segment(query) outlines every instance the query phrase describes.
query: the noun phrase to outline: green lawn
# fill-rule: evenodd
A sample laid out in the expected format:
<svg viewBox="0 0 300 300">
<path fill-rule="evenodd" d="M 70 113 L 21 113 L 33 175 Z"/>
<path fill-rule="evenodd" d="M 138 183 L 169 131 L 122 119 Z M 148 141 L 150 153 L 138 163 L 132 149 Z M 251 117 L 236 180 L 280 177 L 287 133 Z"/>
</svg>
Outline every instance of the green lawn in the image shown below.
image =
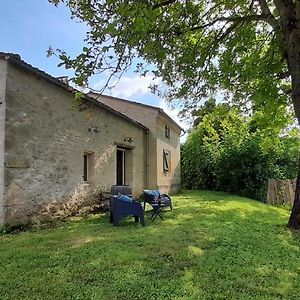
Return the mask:
<svg viewBox="0 0 300 300">
<path fill-rule="evenodd" d="M 57 224 L 54 228 L 34 229 L 16 234 L 0 235 L 0 299 L 165 299 L 300 299 L 300 236 L 287 230 L 285 226 L 289 212 L 285 209 L 273 207 L 247 199 L 222 193 L 193 191 L 188 191 L 181 195 L 173 197 L 175 207 L 173 211 L 165 211 L 165 222 L 156 219 L 154 223 L 149 222 L 149 211 L 146 216 L 147 226 L 143 227 L 133 223 L 131 219 L 125 220 L 120 227 L 114 227 L 108 223 L 108 215 L 104 214 Z"/>
</svg>

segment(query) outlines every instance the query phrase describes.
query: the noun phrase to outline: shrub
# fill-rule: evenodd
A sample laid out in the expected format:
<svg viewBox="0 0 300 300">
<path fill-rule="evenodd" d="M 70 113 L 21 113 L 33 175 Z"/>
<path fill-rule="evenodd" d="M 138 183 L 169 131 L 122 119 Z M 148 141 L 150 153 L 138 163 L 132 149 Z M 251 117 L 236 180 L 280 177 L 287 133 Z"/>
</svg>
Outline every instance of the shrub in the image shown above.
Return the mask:
<svg viewBox="0 0 300 300">
<path fill-rule="evenodd" d="M 282 137 L 278 134 L 278 128 L 270 128 L 266 129 L 254 128 L 252 120 L 241 116 L 236 109 L 229 110 L 224 115 L 224 109 L 217 106 L 215 110 L 204 117 L 202 122 L 190 133 L 186 142 L 182 147 L 182 180 L 185 187 L 193 189 L 205 189 L 218 190 L 235 193 L 255 199 L 261 200 L 265 200 L 266 182 L 268 178 L 285 179 L 291 179 L 296 177 L 299 142 L 298 138 L 288 136 Z"/>
</svg>

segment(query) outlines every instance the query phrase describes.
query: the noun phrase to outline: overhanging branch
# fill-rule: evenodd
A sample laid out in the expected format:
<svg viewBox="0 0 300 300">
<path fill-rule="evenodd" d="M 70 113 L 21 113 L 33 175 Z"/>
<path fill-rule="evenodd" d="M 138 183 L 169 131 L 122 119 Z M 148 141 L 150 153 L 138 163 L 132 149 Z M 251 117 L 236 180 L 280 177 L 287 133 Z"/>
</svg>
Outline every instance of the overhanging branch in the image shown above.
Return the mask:
<svg viewBox="0 0 300 300">
<path fill-rule="evenodd" d="M 266 20 L 268 16 L 262 14 L 260 15 L 249 15 L 243 16 L 225 17 L 221 17 L 217 18 L 210 22 L 205 24 L 192 27 L 191 27 L 189 31 L 193 31 L 206 28 L 214 25 L 219 22 L 231 22 L 238 23 L 247 21 L 251 22 L 252 21 L 266 21 Z"/>
<path fill-rule="evenodd" d="M 167 6 L 176 2 L 176 0 L 169 0 L 159 3 L 153 5 L 152 8 L 153 10 L 159 8 L 166 6 Z"/>
<path fill-rule="evenodd" d="M 224 17 L 220 17 L 215 19 L 210 22 L 200 25 L 189 27 L 182 30 L 177 27 L 173 28 L 173 32 L 178 36 L 188 32 L 191 32 L 199 30 L 208 28 L 220 22 L 234 23 L 239 24 L 244 22 L 259 21 L 266 21 L 266 16 L 264 15 L 248 15 L 244 16 Z"/>
<path fill-rule="evenodd" d="M 268 22 L 273 29 L 274 31 L 278 31 L 279 27 L 280 26 L 278 21 L 271 12 L 267 2 L 266 0 L 255 0 L 258 2 L 261 9 L 262 13 L 265 17 L 265 21 Z"/>
</svg>

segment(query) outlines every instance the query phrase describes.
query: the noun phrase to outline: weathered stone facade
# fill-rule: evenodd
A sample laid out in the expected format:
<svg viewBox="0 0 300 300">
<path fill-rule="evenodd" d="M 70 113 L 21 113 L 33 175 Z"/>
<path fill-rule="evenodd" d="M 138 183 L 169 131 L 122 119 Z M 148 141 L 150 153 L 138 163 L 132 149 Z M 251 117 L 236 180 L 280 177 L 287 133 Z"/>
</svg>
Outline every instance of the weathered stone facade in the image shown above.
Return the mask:
<svg viewBox="0 0 300 300">
<path fill-rule="evenodd" d="M 6 90 L 6 86 L 7 68 L 7 64 L 0 61 L 0 224 L 4 224 L 5 217 L 4 208 L 4 175 L 5 155 L 5 120 Z"/>
<path fill-rule="evenodd" d="M 178 193 L 181 189 L 180 152 L 180 136 L 182 129 L 160 108 L 113 97 L 90 93 L 90 95 L 99 101 L 106 104 L 146 126 L 149 130 L 149 153 L 148 159 L 149 163 L 148 174 L 148 187 L 151 189 L 158 189 L 163 192 L 171 194 Z M 170 155 L 169 170 L 165 171 L 163 167 L 163 154 L 164 150 L 168 151 Z M 169 128 L 169 137 L 166 137 L 165 127 Z"/>
<path fill-rule="evenodd" d="M 96 203 L 102 191 L 109 191 L 111 186 L 116 183 L 116 151 L 118 146 L 124 150 L 126 167 L 125 183 L 132 186 L 134 196 L 138 196 L 146 186 L 147 140 L 147 128 L 139 124 L 103 105 L 99 105 L 94 101 L 85 101 L 80 110 L 72 107 L 74 96 L 72 90 L 62 86 L 48 75 L 34 69 L 14 58 L 4 56 L 0 57 L 0 189 L 0 224 L 17 224 L 30 222 L 34 220 L 70 214 L 91 203 Z M 88 180 L 83 181 L 85 167 Z M 84 167 L 84 154 L 88 165 Z M 126 137 L 131 137 L 133 141 L 127 142 Z"/>
<path fill-rule="evenodd" d="M 97 99 L 85 95 L 79 106 L 74 107 L 76 90 L 43 72 L 22 61 L 18 55 L 0 53 L 0 225 L 6 224 L 15 225 L 68 215 L 81 211 L 83 207 L 96 204 L 103 199 L 103 195 L 108 194 L 113 184 L 126 184 L 131 185 L 134 197 L 140 196 L 144 189 L 159 189 L 163 192 L 174 193 L 180 190 L 180 139 L 181 128 L 159 108 L 111 97 L 94 95 Z M 167 137 L 166 128 L 170 131 Z M 166 157 L 168 158 L 166 171 Z"/>
</svg>

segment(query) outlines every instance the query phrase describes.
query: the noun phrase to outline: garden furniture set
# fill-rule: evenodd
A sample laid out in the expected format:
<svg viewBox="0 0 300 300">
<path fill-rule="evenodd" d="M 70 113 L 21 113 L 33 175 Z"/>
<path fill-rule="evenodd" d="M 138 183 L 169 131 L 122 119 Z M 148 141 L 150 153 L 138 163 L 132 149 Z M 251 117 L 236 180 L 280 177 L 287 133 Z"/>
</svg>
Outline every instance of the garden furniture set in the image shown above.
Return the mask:
<svg viewBox="0 0 300 300">
<path fill-rule="evenodd" d="M 169 195 L 165 194 L 161 194 L 158 190 L 144 190 L 143 197 L 144 203 L 142 208 L 141 202 L 136 200 L 132 198 L 132 191 L 130 186 L 126 185 L 113 185 L 111 188 L 110 198 L 109 199 L 110 219 L 110 223 L 113 223 L 113 225 L 119 225 L 120 221 L 123 217 L 132 216 L 135 218 L 135 222 L 141 222 L 142 226 L 146 225 L 145 224 L 144 213 L 147 202 L 152 208 L 152 213 L 150 218 L 153 222 L 158 216 L 162 220 L 164 220 L 162 212 L 163 208 L 169 207 L 172 211 L 172 201 Z"/>
</svg>

